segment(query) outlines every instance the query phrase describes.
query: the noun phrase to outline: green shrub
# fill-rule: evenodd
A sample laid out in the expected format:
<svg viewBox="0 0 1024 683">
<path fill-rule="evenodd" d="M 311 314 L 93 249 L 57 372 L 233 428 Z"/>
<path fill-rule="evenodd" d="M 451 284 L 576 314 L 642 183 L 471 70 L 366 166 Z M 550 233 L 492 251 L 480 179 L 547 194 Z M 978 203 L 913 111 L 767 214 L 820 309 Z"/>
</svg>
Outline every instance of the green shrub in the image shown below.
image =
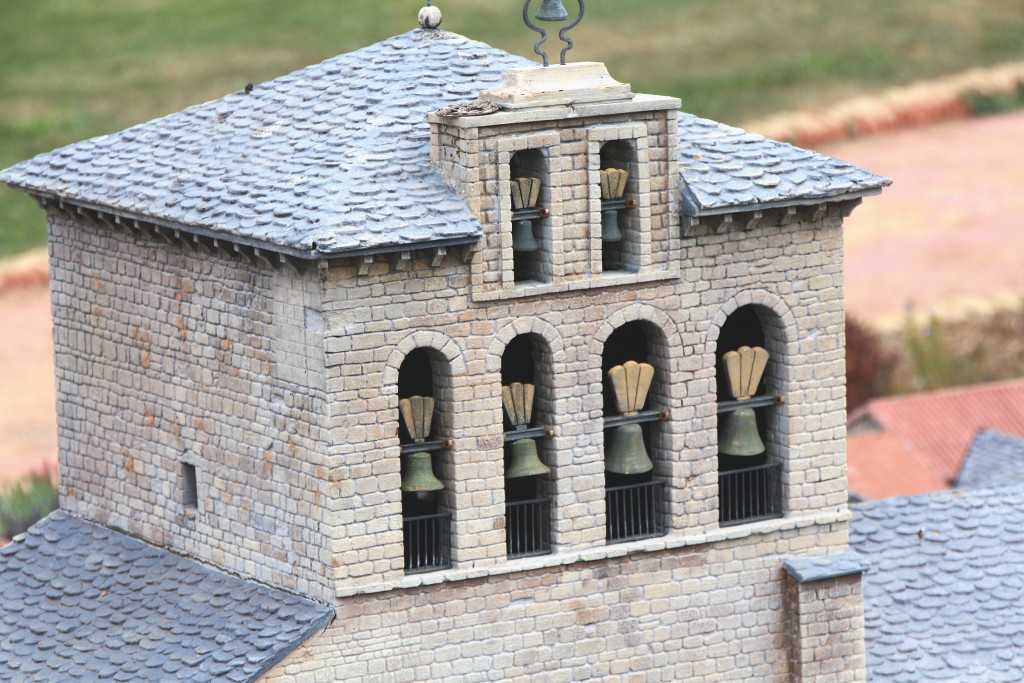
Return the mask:
<svg viewBox="0 0 1024 683">
<path fill-rule="evenodd" d="M 36 522 L 57 508 L 58 502 L 57 488 L 50 474 L 46 472 L 37 472 L 22 481 L 12 485 L 0 492 L 0 537 L 11 538 L 24 532 Z"/>
</svg>

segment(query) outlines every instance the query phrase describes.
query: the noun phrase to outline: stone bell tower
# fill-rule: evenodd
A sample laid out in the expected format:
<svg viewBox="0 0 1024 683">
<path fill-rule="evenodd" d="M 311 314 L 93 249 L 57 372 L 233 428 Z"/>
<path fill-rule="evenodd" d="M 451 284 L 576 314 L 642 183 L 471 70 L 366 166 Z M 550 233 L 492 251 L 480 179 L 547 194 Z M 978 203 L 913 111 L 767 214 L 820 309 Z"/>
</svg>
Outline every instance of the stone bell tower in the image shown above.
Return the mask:
<svg viewBox="0 0 1024 683">
<path fill-rule="evenodd" d="M 537 680 L 864 681 L 861 563 L 847 552 L 842 256 L 842 219 L 889 180 L 845 163 L 686 114 L 676 98 L 637 94 L 597 63 L 538 64 L 439 29 L 440 13 L 427 3 L 420 28 L 205 105 L 32 159 L 0 173 L 0 179 L 37 197 L 48 213 L 60 409 L 62 507 L 69 513 L 247 581 L 307 595 L 321 606 L 291 641 L 261 658 L 232 651 L 259 669 L 245 680 Z M 525 20 L 577 24 L 559 0 L 544 0 L 536 16 L 525 1 Z M 278 631 L 254 633 L 253 648 L 269 648 Z"/>
</svg>

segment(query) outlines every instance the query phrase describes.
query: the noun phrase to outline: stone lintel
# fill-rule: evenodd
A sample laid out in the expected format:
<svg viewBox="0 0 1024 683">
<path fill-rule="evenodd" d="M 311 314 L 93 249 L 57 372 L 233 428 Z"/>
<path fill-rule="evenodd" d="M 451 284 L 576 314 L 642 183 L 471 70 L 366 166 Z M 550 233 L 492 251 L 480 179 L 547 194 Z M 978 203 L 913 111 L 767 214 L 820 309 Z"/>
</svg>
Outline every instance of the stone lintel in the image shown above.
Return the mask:
<svg viewBox="0 0 1024 683">
<path fill-rule="evenodd" d="M 608 102 L 575 103 L 563 105 L 501 111 L 492 114 L 480 116 L 442 117 L 434 113 L 427 113 L 428 122 L 441 125 L 465 129 L 550 121 L 661 111 L 679 110 L 681 103 L 678 98 L 639 94 L 630 99 Z"/>
<path fill-rule="evenodd" d="M 603 62 L 580 62 L 564 65 L 507 69 L 495 89 L 481 91 L 481 99 L 499 104 L 506 109 L 518 109 L 592 102 L 607 102 L 633 99 L 633 95 L 629 85 L 613 80 Z"/>
</svg>

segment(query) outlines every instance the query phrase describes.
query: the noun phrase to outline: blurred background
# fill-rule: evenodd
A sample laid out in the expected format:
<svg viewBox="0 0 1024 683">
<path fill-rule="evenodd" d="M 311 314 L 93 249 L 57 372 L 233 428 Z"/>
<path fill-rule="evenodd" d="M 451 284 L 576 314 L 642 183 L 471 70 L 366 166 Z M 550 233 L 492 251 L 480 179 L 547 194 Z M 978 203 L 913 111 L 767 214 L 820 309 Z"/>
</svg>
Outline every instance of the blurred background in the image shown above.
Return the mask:
<svg viewBox="0 0 1024 683">
<path fill-rule="evenodd" d="M 634 91 L 678 96 L 686 111 L 830 153 L 894 178 L 894 186 L 853 213 L 847 227 L 847 288 L 850 313 L 850 409 L 876 396 L 1024 377 L 1024 280 L 1019 263 L 1024 244 L 1024 172 L 1020 158 L 1024 145 L 1024 0 L 590 0 L 585 21 L 575 31 L 571 61 L 604 61 L 615 78 L 632 83 Z M 0 168 L 82 138 L 114 132 L 414 28 L 420 0 L 0 0 Z M 56 448 L 46 280 L 44 215 L 27 196 L 0 186 L 0 412 L 0 482 L 10 481 L 54 459 Z M 522 25 L 519 0 L 437 0 L 447 29 L 529 57 L 535 36 Z"/>
</svg>

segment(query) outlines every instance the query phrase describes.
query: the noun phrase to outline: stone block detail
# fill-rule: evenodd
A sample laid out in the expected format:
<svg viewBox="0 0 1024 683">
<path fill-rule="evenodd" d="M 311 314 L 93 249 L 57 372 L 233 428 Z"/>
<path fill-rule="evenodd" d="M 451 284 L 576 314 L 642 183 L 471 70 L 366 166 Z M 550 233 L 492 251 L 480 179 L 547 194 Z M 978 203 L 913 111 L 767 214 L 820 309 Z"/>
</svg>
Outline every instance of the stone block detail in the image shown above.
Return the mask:
<svg viewBox="0 0 1024 683">
<path fill-rule="evenodd" d="M 785 578 L 785 600 L 788 638 L 791 651 L 791 672 L 793 681 L 803 683 L 860 683 L 867 680 L 864 635 L 864 620 L 861 578 L 860 572 L 843 576 L 802 583 L 788 573 Z"/>
</svg>

